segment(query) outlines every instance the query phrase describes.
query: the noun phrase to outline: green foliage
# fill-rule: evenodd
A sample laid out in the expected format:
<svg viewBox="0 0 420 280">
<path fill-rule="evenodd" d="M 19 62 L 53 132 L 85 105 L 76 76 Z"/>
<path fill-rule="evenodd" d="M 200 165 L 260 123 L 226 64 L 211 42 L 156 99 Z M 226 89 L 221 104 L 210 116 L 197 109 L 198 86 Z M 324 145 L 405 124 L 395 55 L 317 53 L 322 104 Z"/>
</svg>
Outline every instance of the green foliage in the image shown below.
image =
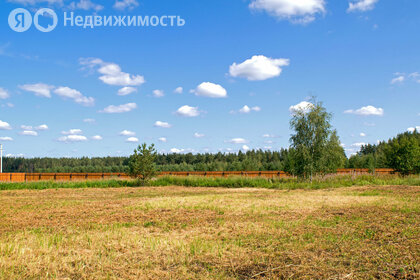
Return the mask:
<svg viewBox="0 0 420 280">
<path fill-rule="evenodd" d="M 138 146 L 138 148 L 134 150 L 134 155 L 130 156 L 129 163 L 129 170 L 128 174 L 133 177 L 141 180 L 143 184 L 151 179 L 157 175 L 155 164 L 157 153 L 156 149 L 155 149 L 153 144 L 148 147 L 146 143 L 142 143 L 144 144 Z"/>
<path fill-rule="evenodd" d="M 412 173 L 420 173 L 420 135 L 416 130 L 413 133 L 407 132 L 397 135 L 395 138 L 391 139 L 387 142 L 382 142 L 377 145 L 370 145 L 363 146 L 358 154 L 351 157 L 349 160 L 347 168 L 368 168 L 372 170 L 376 168 L 392 168 L 404 175 Z"/>
<path fill-rule="evenodd" d="M 346 159 L 344 150 L 340 145 L 339 139 L 335 130 L 333 130 L 330 123 L 332 115 L 328 113 L 322 103 L 313 99 L 312 104 L 305 108 L 294 111 L 290 124 L 291 128 L 296 132 L 291 137 L 291 147 L 289 153 L 289 167 L 291 173 L 303 178 L 311 178 L 316 174 L 324 174 L 330 172 L 335 172 L 336 168 L 344 167 Z"/>
</svg>

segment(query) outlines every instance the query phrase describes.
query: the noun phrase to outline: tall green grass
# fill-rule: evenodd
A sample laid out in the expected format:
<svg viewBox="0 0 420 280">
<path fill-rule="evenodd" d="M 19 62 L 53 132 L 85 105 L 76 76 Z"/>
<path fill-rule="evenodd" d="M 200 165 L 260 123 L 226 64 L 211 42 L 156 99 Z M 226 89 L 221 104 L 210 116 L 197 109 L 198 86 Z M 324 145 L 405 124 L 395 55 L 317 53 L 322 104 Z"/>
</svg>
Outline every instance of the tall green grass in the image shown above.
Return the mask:
<svg viewBox="0 0 420 280">
<path fill-rule="evenodd" d="M 183 177 L 167 176 L 158 178 L 150 182 L 150 185 L 155 186 L 169 186 L 173 185 L 191 187 L 214 187 L 237 188 L 259 188 L 282 189 L 314 189 L 331 188 L 357 186 L 376 185 L 403 185 L 420 186 L 420 177 L 418 176 L 403 177 L 393 176 L 381 176 L 367 175 L 349 176 L 331 176 L 315 178 L 312 182 L 299 180 L 294 178 L 276 179 L 257 178 L 237 177 L 216 178 L 204 177 Z"/>
<path fill-rule="evenodd" d="M 133 180 L 100 180 L 96 181 L 86 181 L 66 182 L 46 181 L 32 182 L 0 183 L 0 190 L 21 190 L 25 189 L 34 190 L 53 189 L 66 188 L 70 189 L 87 188 L 111 188 L 130 187 L 134 187 L 138 186 L 137 181 Z"/>
<path fill-rule="evenodd" d="M 156 178 L 148 183 L 148 186 L 174 186 L 197 187 L 247 188 L 258 188 L 281 189 L 319 189 L 358 186 L 368 186 L 399 185 L 420 186 L 420 176 L 398 177 L 400 176 L 384 176 L 364 175 L 352 176 L 348 175 L 344 176 L 332 176 L 314 178 L 313 182 L 305 181 L 301 181 L 294 178 L 275 179 L 259 178 L 235 177 L 217 178 L 192 176 L 184 177 L 168 176 Z M 52 181 L 33 182 L 23 183 L 0 183 L 0 190 L 20 190 L 27 189 L 31 190 L 53 189 L 66 188 L 70 189 L 85 188 L 108 188 L 137 187 L 141 186 L 141 182 L 134 180 L 101 180 L 99 181 L 58 182 Z"/>
</svg>

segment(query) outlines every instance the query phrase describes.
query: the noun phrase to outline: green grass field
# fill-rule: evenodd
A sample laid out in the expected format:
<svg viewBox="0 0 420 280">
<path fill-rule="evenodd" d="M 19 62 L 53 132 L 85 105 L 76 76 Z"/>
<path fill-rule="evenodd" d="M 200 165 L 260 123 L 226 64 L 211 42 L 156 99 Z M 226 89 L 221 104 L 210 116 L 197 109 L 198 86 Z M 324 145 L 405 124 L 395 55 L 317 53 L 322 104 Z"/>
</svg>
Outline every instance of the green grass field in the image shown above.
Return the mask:
<svg viewBox="0 0 420 280">
<path fill-rule="evenodd" d="M 59 188 L 51 182 L 38 184 L 33 190 L 0 190 L 0 279 L 419 279 L 420 247 L 420 186 L 363 186 L 308 188 L 286 189 L 252 188 L 223 188 L 168 186 L 135 188 L 91 182 L 84 185 L 67 185 L 68 188 Z M 171 182 L 167 177 L 155 182 Z M 201 181 L 195 178 L 194 185 Z M 48 184 L 42 191 L 42 184 Z"/>
</svg>

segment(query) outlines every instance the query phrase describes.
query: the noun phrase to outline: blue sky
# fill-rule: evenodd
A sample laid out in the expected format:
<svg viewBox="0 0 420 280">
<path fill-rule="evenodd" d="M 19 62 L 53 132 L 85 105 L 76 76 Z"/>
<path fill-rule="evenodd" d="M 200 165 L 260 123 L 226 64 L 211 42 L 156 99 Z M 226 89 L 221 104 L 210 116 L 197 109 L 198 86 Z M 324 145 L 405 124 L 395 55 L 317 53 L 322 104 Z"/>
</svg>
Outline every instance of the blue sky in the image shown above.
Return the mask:
<svg viewBox="0 0 420 280">
<path fill-rule="evenodd" d="M 121 0 L 115 1 L 81 0 L 2 0 L 0 4 L 0 139 L 9 155 L 40 156 L 103 156 L 129 155 L 140 142 L 155 143 L 160 152 L 226 152 L 259 148 L 276 150 L 289 145 L 291 107 L 306 101 L 311 96 L 317 96 L 334 116 L 333 123 L 348 154 L 356 152 L 361 143 L 374 143 L 420 125 L 420 70 L 419 1 L 351 0 L 330 1 L 316 0 L 233 0 L 229 1 Z M 86 28 L 75 26 L 64 26 L 64 12 L 82 16 L 155 16 L 175 15 L 185 19 L 185 26 L 105 27 Z M 42 33 L 32 25 L 26 32 L 15 32 L 8 25 L 9 12 L 17 8 L 26 8 L 33 16 L 39 8 L 52 8 L 58 16 L 58 25 L 52 32 Z"/>
</svg>

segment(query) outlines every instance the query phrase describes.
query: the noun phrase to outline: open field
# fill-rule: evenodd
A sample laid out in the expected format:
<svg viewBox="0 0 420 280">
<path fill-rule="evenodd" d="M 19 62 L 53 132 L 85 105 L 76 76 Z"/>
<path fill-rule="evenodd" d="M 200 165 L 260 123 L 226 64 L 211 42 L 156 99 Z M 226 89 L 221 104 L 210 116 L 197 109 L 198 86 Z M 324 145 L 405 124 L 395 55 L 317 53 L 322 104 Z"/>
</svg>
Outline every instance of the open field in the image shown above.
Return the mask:
<svg viewBox="0 0 420 280">
<path fill-rule="evenodd" d="M 170 186 L 166 187 L 81 189 L 11 190 L 0 191 L 0 279 L 250 279 L 419 279 L 420 247 L 420 186 L 353 187 L 315 190 L 280 190 L 249 188 L 234 189 L 220 188 L 191 188 Z"/>
</svg>

